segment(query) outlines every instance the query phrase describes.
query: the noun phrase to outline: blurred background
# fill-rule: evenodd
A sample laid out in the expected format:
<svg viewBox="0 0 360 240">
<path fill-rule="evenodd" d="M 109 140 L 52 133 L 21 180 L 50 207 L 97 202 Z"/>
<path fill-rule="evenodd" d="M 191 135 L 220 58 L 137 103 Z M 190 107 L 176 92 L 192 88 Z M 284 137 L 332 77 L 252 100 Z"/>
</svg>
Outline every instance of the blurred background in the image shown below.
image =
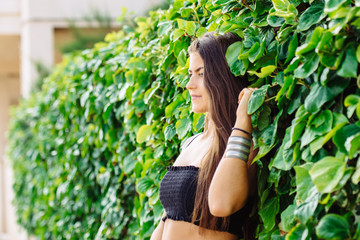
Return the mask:
<svg viewBox="0 0 360 240">
<path fill-rule="evenodd" d="M 20 240 L 31 239 L 16 224 L 16 219 L 11 202 L 13 197 L 12 190 L 12 172 L 10 163 L 6 156 L 6 136 L 9 119 L 9 110 L 12 105 L 16 105 L 22 97 L 27 98 L 30 93 L 39 89 L 43 78 L 49 73 L 54 65 L 62 61 L 62 55 L 75 50 L 79 50 L 91 47 L 95 43 L 102 40 L 107 33 L 121 28 L 119 17 L 124 18 L 146 15 L 149 10 L 168 4 L 168 0 L 40 0 L 0 0 L 0 240 Z"/>
</svg>

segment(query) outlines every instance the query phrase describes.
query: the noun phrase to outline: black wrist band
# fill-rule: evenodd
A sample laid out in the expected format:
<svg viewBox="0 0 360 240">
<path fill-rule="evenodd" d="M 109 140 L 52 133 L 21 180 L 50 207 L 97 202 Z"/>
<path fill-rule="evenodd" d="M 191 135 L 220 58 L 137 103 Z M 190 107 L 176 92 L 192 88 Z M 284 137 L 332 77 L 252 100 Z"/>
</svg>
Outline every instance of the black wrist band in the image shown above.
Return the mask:
<svg viewBox="0 0 360 240">
<path fill-rule="evenodd" d="M 239 128 L 233 127 L 232 130 L 237 130 L 242 132 L 251 136 L 252 134 L 244 130 Z"/>
</svg>

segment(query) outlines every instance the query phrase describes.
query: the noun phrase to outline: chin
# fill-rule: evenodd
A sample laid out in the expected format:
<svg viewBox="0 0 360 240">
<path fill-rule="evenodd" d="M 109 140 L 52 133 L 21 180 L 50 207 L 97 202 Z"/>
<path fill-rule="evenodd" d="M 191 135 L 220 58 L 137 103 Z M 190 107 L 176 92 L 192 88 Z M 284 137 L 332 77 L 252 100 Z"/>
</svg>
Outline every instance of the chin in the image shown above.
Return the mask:
<svg viewBox="0 0 360 240">
<path fill-rule="evenodd" d="M 205 113 L 208 112 L 203 109 L 196 108 L 192 108 L 192 112 L 197 113 Z"/>
</svg>

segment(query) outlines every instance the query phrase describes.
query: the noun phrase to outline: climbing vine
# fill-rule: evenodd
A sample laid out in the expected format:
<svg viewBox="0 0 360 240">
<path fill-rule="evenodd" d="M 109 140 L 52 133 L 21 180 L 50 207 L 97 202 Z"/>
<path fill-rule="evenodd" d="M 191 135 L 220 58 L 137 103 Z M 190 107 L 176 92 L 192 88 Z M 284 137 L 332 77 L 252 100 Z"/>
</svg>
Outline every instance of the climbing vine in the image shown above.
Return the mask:
<svg viewBox="0 0 360 240">
<path fill-rule="evenodd" d="M 169 9 L 150 12 L 150 17 L 138 17 L 134 28 L 129 26 L 118 32 L 108 34 L 104 41 L 96 44 L 94 48 L 72 54 L 56 67 L 44 83 L 41 91 L 22 101 L 12 112 L 12 123 L 9 135 L 9 155 L 12 160 L 15 176 L 15 203 L 19 223 L 31 234 L 41 239 L 148 239 L 161 218 L 162 210 L 158 195 L 159 185 L 166 167 L 175 160 L 182 142 L 203 129 L 204 115 L 191 113 L 190 97 L 186 89 L 188 60 L 187 48 L 191 41 L 207 32 L 225 33 L 231 31 L 239 35 L 243 40 L 230 46 L 225 56 L 233 74 L 246 76 L 257 89 L 251 98 L 248 107 L 254 129 L 253 140 L 259 151 L 253 163 L 258 165 L 258 199 L 257 210 L 252 217 L 258 221 L 257 239 L 360 239 L 360 199 L 359 195 L 360 167 L 360 79 L 358 66 L 360 61 L 360 2 L 345 0 L 263 0 L 249 1 L 227 0 L 174 0 Z"/>
</svg>

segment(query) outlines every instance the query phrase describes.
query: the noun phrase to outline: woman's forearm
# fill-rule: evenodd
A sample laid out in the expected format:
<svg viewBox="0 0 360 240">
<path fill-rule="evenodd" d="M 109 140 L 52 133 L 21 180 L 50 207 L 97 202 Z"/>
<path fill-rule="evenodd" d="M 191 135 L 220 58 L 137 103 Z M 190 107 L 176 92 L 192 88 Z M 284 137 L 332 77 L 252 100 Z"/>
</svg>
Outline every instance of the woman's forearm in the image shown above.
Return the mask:
<svg viewBox="0 0 360 240">
<path fill-rule="evenodd" d="M 248 165 L 246 161 L 248 159 L 242 159 L 230 157 L 226 157 L 225 153 L 217 168 L 211 183 L 209 190 L 209 207 L 211 212 L 214 216 L 223 217 L 228 216 L 242 208 L 246 203 L 249 194 Z M 235 127 L 245 130 L 247 132 L 251 133 L 252 128 L 249 119 L 245 119 L 245 121 L 240 120 L 236 121 Z M 251 140 L 249 135 L 241 131 L 233 130 L 230 136 L 238 136 L 249 139 Z M 253 156 L 251 154 L 248 161 L 252 161 Z"/>
</svg>

